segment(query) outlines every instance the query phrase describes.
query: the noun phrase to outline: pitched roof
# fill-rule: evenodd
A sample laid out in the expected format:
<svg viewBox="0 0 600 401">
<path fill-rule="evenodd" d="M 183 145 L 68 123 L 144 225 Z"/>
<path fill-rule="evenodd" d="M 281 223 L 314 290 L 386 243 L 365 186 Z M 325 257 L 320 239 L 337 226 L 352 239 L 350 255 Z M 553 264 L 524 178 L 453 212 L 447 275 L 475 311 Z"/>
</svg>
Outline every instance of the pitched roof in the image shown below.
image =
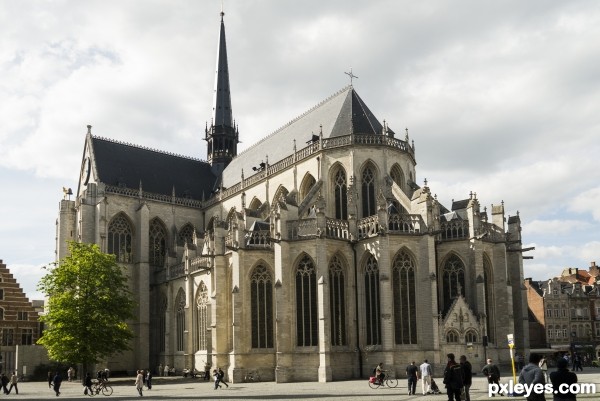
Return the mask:
<svg viewBox="0 0 600 401">
<path fill-rule="evenodd" d="M 174 188 L 176 197 L 188 197 L 192 199 L 201 200 L 204 193 L 208 199 L 216 179 L 213 174 L 210 166 L 207 162 L 183 156 L 168 153 L 98 137 L 91 136 L 91 144 L 93 151 L 98 180 L 108 185 L 117 186 L 123 186 L 133 189 L 138 189 L 141 181 L 142 191 L 171 196 Z"/>
<path fill-rule="evenodd" d="M 313 135 L 319 135 L 321 128 L 324 139 L 352 134 L 382 134 L 383 126 L 372 113 L 357 93 L 352 86 L 348 86 L 288 123 L 235 157 L 223 172 L 223 186 L 228 187 L 240 181 L 242 168 L 246 176 L 252 174 L 252 168 L 257 166 L 268 157 L 269 164 L 273 164 L 292 154 L 295 139 L 299 150 L 306 145 L 306 142 L 311 140 Z M 388 128 L 388 132 L 394 133 Z"/>
</svg>

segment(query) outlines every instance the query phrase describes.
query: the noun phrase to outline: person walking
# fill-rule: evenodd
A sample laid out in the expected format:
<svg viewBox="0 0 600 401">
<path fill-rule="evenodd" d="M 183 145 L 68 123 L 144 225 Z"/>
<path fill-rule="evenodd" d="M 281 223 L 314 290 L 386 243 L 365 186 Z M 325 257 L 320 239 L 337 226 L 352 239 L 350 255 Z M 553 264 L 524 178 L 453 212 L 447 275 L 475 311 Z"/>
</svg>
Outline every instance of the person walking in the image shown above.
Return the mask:
<svg viewBox="0 0 600 401">
<path fill-rule="evenodd" d="M 204 379 L 205 381 L 209 381 L 210 379 L 210 371 L 211 365 L 210 361 L 206 361 L 206 362 L 204 366 L 204 371 L 205 371 L 204 375 Z"/>
<path fill-rule="evenodd" d="M 143 396 L 143 377 L 142 370 L 137 370 L 137 374 L 135 383 L 136 387 L 137 390 L 140 396 Z"/>
<path fill-rule="evenodd" d="M 56 371 L 56 373 L 54 377 L 52 382 L 53 384 L 53 390 L 55 391 L 57 398 L 60 394 L 60 389 L 62 381 L 63 380 L 61 375 L 59 371 Z"/>
<path fill-rule="evenodd" d="M 164 376 L 169 376 L 169 365 L 167 365 L 169 364 L 165 365 L 164 370 Z"/>
<path fill-rule="evenodd" d="M 85 387 L 84 391 L 84 395 L 88 395 L 89 394 L 93 395 L 92 382 L 92 380 L 90 372 L 86 372 L 86 375 L 84 379 L 84 387 Z"/>
<path fill-rule="evenodd" d="M 543 373 L 539 365 L 541 358 L 539 354 L 532 353 L 529 357 L 529 363 L 525 366 L 524 366 L 519 375 L 518 382 L 522 384 L 534 385 L 538 383 L 544 385 L 545 381 Z M 543 392 L 539 394 L 532 391 L 526 399 L 529 401 L 545 401 L 545 396 Z"/>
<path fill-rule="evenodd" d="M 583 371 L 582 364 L 581 356 L 579 354 L 575 354 L 573 361 L 574 371 L 579 371 L 577 370 Z"/>
<path fill-rule="evenodd" d="M 52 388 L 53 386 L 53 382 L 54 374 L 51 370 L 50 372 L 49 370 L 47 380 L 48 378 L 48 384 L 49 388 Z"/>
<path fill-rule="evenodd" d="M 163 367 L 162 363 L 160 364 L 159 364 L 157 373 L 159 377 L 160 376 L 163 376 Z"/>
<path fill-rule="evenodd" d="M 446 386 L 447 389 L 448 401 L 461 401 L 461 392 L 464 385 L 464 376 L 462 368 L 455 360 L 455 355 L 452 353 L 447 354 L 448 361 L 446 367 L 444 371 L 444 377 L 443 382 Z"/>
<path fill-rule="evenodd" d="M 422 387 L 422 391 L 423 395 L 429 394 L 431 391 L 431 382 L 432 372 L 431 365 L 429 364 L 427 359 L 424 360 L 424 361 L 419 367 L 421 373 Z"/>
<path fill-rule="evenodd" d="M 543 358 L 540 361 L 539 366 L 541 369 L 544 375 L 544 378 L 546 382 L 549 382 L 548 370 L 547 361 L 545 357 L 541 357 Z"/>
<path fill-rule="evenodd" d="M 557 361 L 557 371 L 550 373 L 550 380 L 554 389 L 557 390 L 561 384 L 566 384 L 570 386 L 572 384 L 577 383 L 578 379 L 576 374 L 574 372 L 570 372 L 568 368 L 568 363 L 565 359 L 561 358 Z M 555 393 L 553 397 L 553 401 L 576 401 L 576 394 L 571 392 L 569 386 L 569 392 L 565 394 L 561 394 Z"/>
<path fill-rule="evenodd" d="M 7 386 L 9 382 L 9 379 L 4 372 L 3 372 L 0 377 L 0 382 L 2 386 L 3 392 L 4 394 L 8 394 L 8 391 Z"/>
<path fill-rule="evenodd" d="M 12 373 L 10 380 L 10 386 L 7 393 L 5 394 L 10 394 L 11 390 L 12 392 L 13 386 L 15 389 L 15 393 L 18 394 L 18 386 L 17 388 L 18 378 L 17 373 L 16 371 Z"/>
<path fill-rule="evenodd" d="M 67 369 L 67 373 L 68 381 L 71 382 L 72 382 L 73 376 L 73 368 L 71 367 L 69 367 L 68 371 Z"/>
<path fill-rule="evenodd" d="M 408 394 L 411 395 L 415 395 L 416 391 L 416 384 L 418 380 L 418 369 L 413 360 L 410 365 L 408 365 L 406 369 L 406 373 L 408 380 Z"/>
<path fill-rule="evenodd" d="M 221 388 L 220 384 L 218 383 L 220 382 L 219 373 L 216 368 L 215 370 L 214 368 L 213 372 L 214 382 L 214 389 Z"/>
<path fill-rule="evenodd" d="M 499 384 L 500 376 L 500 371 L 497 365 L 493 364 L 493 363 L 492 359 L 488 358 L 487 360 L 487 364 L 483 367 L 482 372 L 487 378 L 488 382 L 488 386 L 490 384 L 494 384 L 498 385 Z M 492 394 L 492 398 L 496 395 Z"/>
<path fill-rule="evenodd" d="M 229 387 L 227 383 L 225 382 L 224 377 L 224 371 L 219 367 L 218 369 L 219 379 L 221 383 L 225 384 L 227 388 Z"/>
<path fill-rule="evenodd" d="M 146 379 L 146 385 L 148 390 L 151 390 L 152 386 L 152 374 L 150 370 L 150 369 L 147 370 Z"/>
<path fill-rule="evenodd" d="M 465 401 L 470 401 L 470 393 L 469 393 L 472 382 L 472 365 L 467 359 L 465 355 L 461 355 L 459 359 L 460 364 L 463 370 L 464 378 L 464 389 Z"/>
</svg>

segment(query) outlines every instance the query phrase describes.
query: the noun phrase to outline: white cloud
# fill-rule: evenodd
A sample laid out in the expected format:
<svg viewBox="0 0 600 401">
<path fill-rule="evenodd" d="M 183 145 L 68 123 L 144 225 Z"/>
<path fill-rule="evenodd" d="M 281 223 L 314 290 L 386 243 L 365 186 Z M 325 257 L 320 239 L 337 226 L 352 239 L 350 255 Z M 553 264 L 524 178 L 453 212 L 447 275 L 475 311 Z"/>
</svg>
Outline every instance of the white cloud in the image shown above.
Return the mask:
<svg viewBox="0 0 600 401">
<path fill-rule="evenodd" d="M 527 235 L 553 235 L 562 236 L 570 233 L 574 231 L 592 229 L 595 227 L 590 223 L 585 221 L 575 220 L 534 220 L 523 225 L 523 228 Z"/>
<path fill-rule="evenodd" d="M 600 152 L 598 98 L 600 91 L 600 42 L 590 39 L 600 36 L 600 4 L 594 1 L 550 2 L 540 0 L 491 2 L 462 0 L 457 3 L 337 0 L 292 2 L 253 1 L 224 4 L 234 117 L 239 124 L 242 150 L 346 85 L 350 65 L 358 77 L 354 86 L 371 110 L 401 136 L 406 126 L 416 146 L 418 183 L 426 177 L 432 190 L 447 207 L 452 199 L 466 199 L 470 191 L 476 191 L 483 207 L 504 201 L 508 215 L 521 214 L 525 242 L 536 243 L 535 262 L 525 261 L 526 273 L 553 269 L 590 262 L 598 251 L 590 233 L 600 232 L 597 156 Z M 210 119 L 220 4 L 185 0 L 130 2 L 105 0 L 44 2 L 23 0 L 0 3 L 0 164 L 0 179 L 9 183 L 8 193 L 30 196 L 27 209 L 44 204 L 54 211 L 61 185 L 75 185 L 87 124 L 92 124 L 94 134 L 205 159 L 204 124 Z M 6 217 L 3 227 L 41 226 L 52 232 L 55 215 L 32 214 L 28 222 L 22 203 L 6 200 L 0 202 Z M 17 235 L 0 229 L 7 252 L 4 260 L 26 265 L 22 244 L 32 242 L 25 229 Z M 54 245 L 51 235 L 39 235 L 32 245 L 46 260 Z M 22 188 L 21 181 L 31 183 L 32 188 Z M 54 191 L 45 181 L 57 186 Z"/>
<path fill-rule="evenodd" d="M 600 222 L 600 187 L 595 187 L 577 195 L 570 204 L 570 210 L 581 213 L 591 213 L 593 217 L 596 221 Z"/>
</svg>

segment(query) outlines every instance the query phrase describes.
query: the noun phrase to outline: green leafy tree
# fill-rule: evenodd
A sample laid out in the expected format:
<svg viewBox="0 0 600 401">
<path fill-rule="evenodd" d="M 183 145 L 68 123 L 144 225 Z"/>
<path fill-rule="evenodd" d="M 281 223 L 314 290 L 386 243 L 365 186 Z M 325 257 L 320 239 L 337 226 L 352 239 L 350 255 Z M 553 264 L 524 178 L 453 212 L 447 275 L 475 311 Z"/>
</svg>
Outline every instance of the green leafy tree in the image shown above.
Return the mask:
<svg viewBox="0 0 600 401">
<path fill-rule="evenodd" d="M 125 321 L 133 317 L 134 301 L 127 285 L 127 279 L 121 267 L 116 263 L 115 256 L 102 253 L 96 244 L 69 242 L 70 255 L 49 267 L 49 273 L 43 277 L 38 285 L 38 290 L 46 294 L 48 298 L 46 314 L 40 318 L 47 325 L 43 335 L 37 342 L 48 349 L 49 357 L 54 360 L 81 363 L 87 367 L 111 355 L 130 349 L 130 344 L 133 334 Z"/>
</svg>

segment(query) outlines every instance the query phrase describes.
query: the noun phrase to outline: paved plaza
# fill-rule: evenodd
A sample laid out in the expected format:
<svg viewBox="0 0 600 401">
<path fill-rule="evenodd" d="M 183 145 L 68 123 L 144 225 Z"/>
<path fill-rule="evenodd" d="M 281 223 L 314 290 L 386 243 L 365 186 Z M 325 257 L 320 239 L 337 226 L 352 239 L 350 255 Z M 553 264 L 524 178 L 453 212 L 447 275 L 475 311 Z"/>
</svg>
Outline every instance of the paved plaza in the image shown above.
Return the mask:
<svg viewBox="0 0 600 401">
<path fill-rule="evenodd" d="M 200 379 L 187 379 L 179 377 L 155 378 L 155 384 L 151 390 L 145 390 L 143 397 L 138 396 L 133 377 L 110 379 L 114 389 L 113 396 L 96 395 L 93 399 L 102 400 L 114 399 L 125 400 L 143 399 L 158 400 L 299 400 L 361 400 L 404 400 L 443 401 L 447 400 L 447 394 L 420 396 L 420 380 L 417 386 L 417 396 L 408 395 L 406 378 L 401 379 L 398 387 L 394 389 L 387 388 L 371 389 L 366 379 L 325 383 L 310 382 L 278 384 L 271 382 L 229 384 L 229 388 L 214 390 L 214 384 Z M 63 399 L 92 399 L 83 395 L 83 386 L 78 382 L 70 382 L 64 381 L 61 390 L 61 395 L 57 398 L 46 382 L 19 382 L 19 395 L 11 394 L 7 396 L 1 395 L 3 399 L 14 398 L 24 400 Z M 577 399 L 594 400 L 600 399 L 600 369 L 589 369 L 578 373 L 579 383 L 596 383 L 597 394 L 579 395 Z M 487 382 L 484 378 L 475 375 L 471 391 L 471 399 L 476 400 L 488 399 Z M 495 397 L 494 400 L 524 400 L 524 397 Z M 440 386 L 442 381 L 440 377 L 436 381 Z M 504 377 L 503 382 L 510 378 Z M 547 400 L 553 400 L 548 395 Z"/>
</svg>

